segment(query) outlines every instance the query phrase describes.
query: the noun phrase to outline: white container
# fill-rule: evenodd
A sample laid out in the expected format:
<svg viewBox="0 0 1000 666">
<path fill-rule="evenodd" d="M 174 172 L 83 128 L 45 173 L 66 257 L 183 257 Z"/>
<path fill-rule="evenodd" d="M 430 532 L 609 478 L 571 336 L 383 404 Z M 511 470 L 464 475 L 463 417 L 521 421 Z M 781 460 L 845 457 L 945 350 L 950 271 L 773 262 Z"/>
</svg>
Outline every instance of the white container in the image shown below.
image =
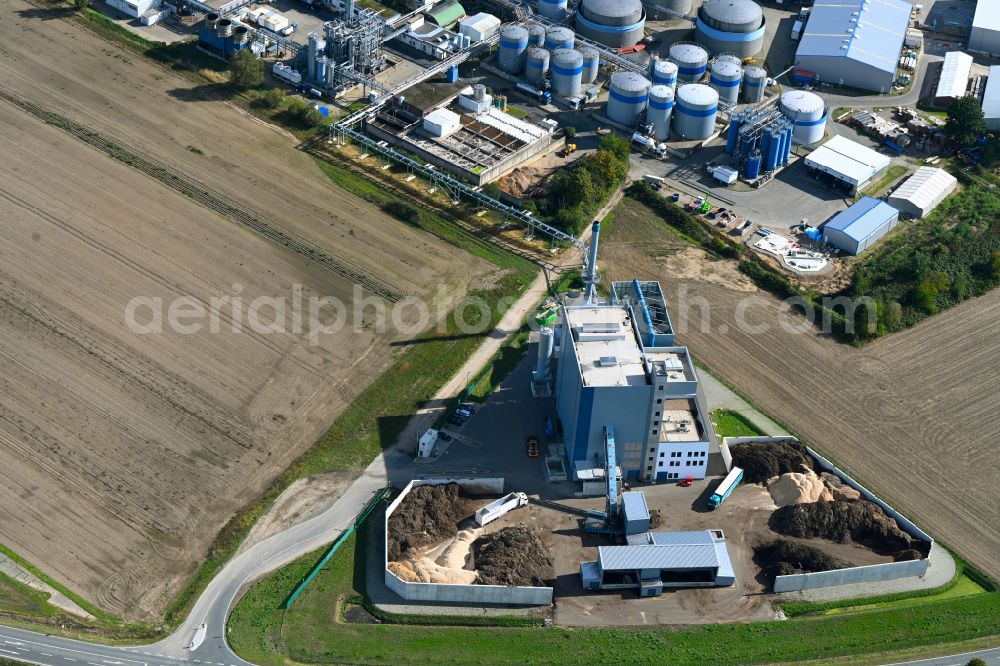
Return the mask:
<svg viewBox="0 0 1000 666">
<path fill-rule="evenodd" d="M 528 505 L 528 498 L 526 494 L 522 492 L 513 492 L 499 499 L 476 511 L 475 516 L 475 521 L 479 526 L 483 526 L 499 518 L 514 509 Z"/>
<path fill-rule="evenodd" d="M 459 115 L 446 109 L 436 109 L 425 117 L 423 121 L 423 129 L 433 136 L 443 138 L 449 136 L 457 131 L 461 126 L 461 120 Z"/>
</svg>

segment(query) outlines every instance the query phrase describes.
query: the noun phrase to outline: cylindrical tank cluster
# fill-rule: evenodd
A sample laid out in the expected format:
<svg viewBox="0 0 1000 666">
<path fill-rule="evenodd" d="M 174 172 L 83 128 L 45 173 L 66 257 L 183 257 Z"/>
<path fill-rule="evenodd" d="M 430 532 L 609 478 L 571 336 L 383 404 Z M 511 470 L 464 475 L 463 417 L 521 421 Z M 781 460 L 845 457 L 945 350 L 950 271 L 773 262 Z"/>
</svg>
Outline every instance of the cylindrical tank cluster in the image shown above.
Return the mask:
<svg viewBox="0 0 1000 666">
<path fill-rule="evenodd" d="M 644 36 L 645 12 L 641 0 L 581 0 L 575 20 L 577 30 L 582 36 L 614 48 L 632 46 L 638 43 Z"/>
<path fill-rule="evenodd" d="M 752 0 L 708 0 L 698 11 L 696 22 L 696 41 L 706 46 L 712 53 L 731 52 L 743 58 L 756 55 L 761 51 L 765 30 L 765 21 L 762 8 Z"/>
<path fill-rule="evenodd" d="M 674 103 L 674 89 L 666 85 L 654 85 L 650 88 L 647 111 L 647 121 L 653 125 L 653 134 L 657 141 L 664 141 L 669 137 L 670 125 Z"/>
<path fill-rule="evenodd" d="M 786 118 L 765 129 L 761 143 L 761 152 L 763 160 L 763 168 L 769 172 L 787 164 L 789 159 L 792 141 L 793 127 L 792 122 Z"/>
<path fill-rule="evenodd" d="M 509 24 L 502 27 L 500 33 L 498 63 L 501 70 L 510 74 L 519 74 L 524 70 L 526 62 L 529 34 L 527 29 L 521 25 Z"/>
<path fill-rule="evenodd" d="M 743 67 L 742 66 L 744 60 L 737 55 L 730 53 L 720 53 L 715 55 L 714 61 L 717 63 L 723 62 L 730 63 Z"/>
<path fill-rule="evenodd" d="M 250 36 L 249 29 L 244 26 L 236 26 L 233 30 L 233 39 L 237 45 L 241 45 L 246 44 L 249 40 Z"/>
<path fill-rule="evenodd" d="M 678 72 L 678 68 L 677 64 L 669 60 L 653 60 L 651 63 L 651 80 L 654 85 L 664 85 L 675 89 L 677 84 Z"/>
<path fill-rule="evenodd" d="M 734 64 L 730 61 L 716 61 L 713 65 L 710 76 L 710 85 L 718 94 L 721 102 L 731 105 L 738 104 L 740 86 L 743 78 L 743 68 L 738 64 Z"/>
<path fill-rule="evenodd" d="M 700 81 L 706 72 L 709 57 L 707 51 L 702 47 L 696 44 L 683 42 L 677 42 L 670 47 L 668 56 L 670 60 L 676 64 L 678 68 L 677 77 L 678 81 L 691 83 Z"/>
<path fill-rule="evenodd" d="M 634 72 L 624 71 L 613 74 L 610 79 L 609 96 L 607 107 L 607 117 L 611 120 L 627 127 L 633 127 L 636 123 L 639 116 L 646 107 L 651 84 L 646 78 Z"/>
<path fill-rule="evenodd" d="M 780 102 L 781 111 L 794 123 L 793 140 L 798 144 L 812 145 L 823 139 L 828 115 L 826 105 L 822 98 L 812 92 L 800 90 L 793 90 L 782 94 Z"/>
<path fill-rule="evenodd" d="M 552 21 L 561 22 L 567 18 L 568 14 L 568 4 L 567 0 L 538 0 L 538 11 L 540 15 Z"/>
<path fill-rule="evenodd" d="M 583 63 L 583 54 L 573 49 L 558 49 L 552 53 L 551 64 L 551 77 L 553 92 L 564 97 L 573 97 L 579 95 L 582 83 Z"/>
<path fill-rule="evenodd" d="M 583 60 L 582 83 L 591 84 L 595 82 L 599 72 L 600 54 L 596 49 L 588 47 L 581 50 Z"/>
<path fill-rule="evenodd" d="M 763 101 L 767 78 L 767 73 L 765 69 L 759 66 L 751 65 L 744 70 L 743 82 L 741 88 L 742 98 L 744 102 L 753 104 Z"/>
<path fill-rule="evenodd" d="M 700 140 L 708 138 L 714 132 L 719 100 L 719 94 L 712 88 L 702 84 L 694 83 L 680 86 L 677 91 L 673 113 L 674 131 L 683 138 L 690 140 Z"/>
<path fill-rule="evenodd" d="M 575 36 L 574 32 L 569 28 L 556 26 L 547 29 L 545 35 L 544 47 L 550 51 L 563 48 L 571 49 L 574 46 Z"/>
<path fill-rule="evenodd" d="M 544 47 L 545 37 L 545 27 L 539 24 L 532 24 L 528 26 L 528 46 Z"/>
<path fill-rule="evenodd" d="M 533 47 L 528 47 L 526 57 L 525 78 L 530 82 L 537 82 L 543 79 L 548 72 L 550 64 L 550 52 L 543 48 Z"/>
<path fill-rule="evenodd" d="M 218 37 L 225 38 L 232 35 L 234 26 L 232 20 L 228 19 L 219 19 L 215 24 L 216 33 Z"/>
</svg>

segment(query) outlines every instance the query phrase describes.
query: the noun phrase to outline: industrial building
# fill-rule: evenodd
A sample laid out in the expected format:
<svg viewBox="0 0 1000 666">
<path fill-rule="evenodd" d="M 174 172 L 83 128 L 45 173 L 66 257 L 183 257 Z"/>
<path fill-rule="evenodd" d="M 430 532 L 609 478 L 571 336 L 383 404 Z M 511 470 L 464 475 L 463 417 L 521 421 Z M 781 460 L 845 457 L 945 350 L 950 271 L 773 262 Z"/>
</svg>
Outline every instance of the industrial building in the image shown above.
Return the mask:
<svg viewBox="0 0 1000 666">
<path fill-rule="evenodd" d="M 746 181 L 754 181 L 764 174 L 772 172 L 788 164 L 794 132 L 793 121 L 776 108 L 771 106 L 758 108 L 750 107 L 732 115 L 727 133 L 726 151 L 731 157 L 732 164 Z"/>
<path fill-rule="evenodd" d="M 628 545 L 598 547 L 598 560 L 581 562 L 580 570 L 583 587 L 587 590 L 638 589 L 641 597 L 659 596 L 664 588 L 729 586 L 735 584 L 735 574 L 726 544 L 725 536 L 721 530 L 650 532 L 628 536 Z"/>
<path fill-rule="evenodd" d="M 888 198 L 888 203 L 903 213 L 915 218 L 924 218 L 957 188 L 957 179 L 942 169 L 929 166 L 925 166 L 920 168 L 892 193 Z"/>
<path fill-rule="evenodd" d="M 822 229 L 824 240 L 847 254 L 858 255 L 873 245 L 899 222 L 899 210 L 883 201 L 870 197 L 865 197 L 830 220 Z"/>
<path fill-rule="evenodd" d="M 798 67 L 815 73 L 824 82 L 885 93 L 890 91 L 896 76 L 897 65 L 909 25 L 912 5 L 904 0 L 815 0 L 796 52 L 796 63 Z"/>
<path fill-rule="evenodd" d="M 602 469 L 607 426 L 614 428 L 619 467 L 627 480 L 665 481 L 688 477 L 705 478 L 713 435 L 700 401 L 697 375 L 687 348 L 670 345 L 674 340 L 666 314 L 666 304 L 659 283 L 634 281 L 613 284 L 614 302 L 607 304 L 574 305 L 564 307 L 559 360 L 555 382 L 557 412 L 562 425 L 567 456 L 577 481 L 591 470 Z"/>
<path fill-rule="evenodd" d="M 138 19 L 151 10 L 157 9 L 161 4 L 161 0 L 105 0 L 108 5 L 117 10 L 127 15 Z"/>
<path fill-rule="evenodd" d="M 966 95 L 973 62 L 972 56 L 958 51 L 947 52 L 943 61 L 934 96 L 934 101 L 937 106 L 946 107 L 956 100 Z"/>
<path fill-rule="evenodd" d="M 889 157 L 842 136 L 835 136 L 805 158 L 806 167 L 828 174 L 848 187 L 852 193 L 864 187 L 878 174 L 887 168 L 891 162 Z"/>
<path fill-rule="evenodd" d="M 756 55 L 761 51 L 765 32 L 765 20 L 761 7 L 752 0 L 709 0 L 698 9 L 695 28 L 696 40 L 714 54 L 723 53 L 733 53 L 743 58 Z"/>
<path fill-rule="evenodd" d="M 982 104 L 986 124 L 989 129 L 995 131 L 1000 131 L 1000 66 L 995 66 L 990 67 Z"/>
<path fill-rule="evenodd" d="M 1000 4 L 991 0 L 979 0 L 973 19 L 968 45 L 969 51 L 991 55 L 1000 54 Z"/>
</svg>

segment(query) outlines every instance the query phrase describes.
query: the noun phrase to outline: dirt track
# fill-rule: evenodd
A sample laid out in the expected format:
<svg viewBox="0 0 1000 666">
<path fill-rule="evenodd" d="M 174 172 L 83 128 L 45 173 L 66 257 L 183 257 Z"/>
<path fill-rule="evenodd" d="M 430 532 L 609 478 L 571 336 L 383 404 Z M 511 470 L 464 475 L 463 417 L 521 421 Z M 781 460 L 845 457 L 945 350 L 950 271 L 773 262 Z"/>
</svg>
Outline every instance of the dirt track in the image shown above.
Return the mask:
<svg viewBox="0 0 1000 666">
<path fill-rule="evenodd" d="M 162 297 L 165 303 L 182 294 L 204 303 L 241 285 L 244 304 L 261 295 L 289 298 L 292 284 L 302 284 L 305 294 L 349 298 L 352 289 L 343 279 L 254 234 L 3 101 L 4 156 L 0 163 L 0 384 L 0 540 L 101 608 L 130 617 L 155 619 L 200 561 L 221 526 L 324 430 L 347 402 L 390 362 L 386 336 L 346 331 L 311 347 L 304 334 L 232 332 L 223 318 L 219 333 L 136 335 L 125 328 L 125 305 L 136 295 Z M 0 84 L 166 163 L 234 199 L 247 202 L 273 222 L 404 293 L 427 294 L 446 283 L 457 293 L 491 268 L 447 244 L 382 216 L 377 209 L 330 184 L 308 156 L 294 149 L 294 139 L 223 102 L 193 101 L 187 83 L 63 20 L 40 18 L 31 6 L 12 1 L 0 30 Z"/>
<path fill-rule="evenodd" d="M 607 280 L 637 277 L 660 279 L 667 290 L 671 315 L 681 343 L 689 345 L 696 358 L 750 398 L 759 408 L 781 421 L 935 536 L 996 578 L 1000 576 L 1000 504 L 995 500 L 1000 474 L 995 452 L 995 438 L 1000 429 L 1000 394 L 995 386 L 1000 372 L 1000 290 L 936 316 L 907 332 L 894 335 L 857 350 L 822 336 L 771 295 L 750 291 L 735 277 L 736 290 L 687 276 L 672 256 L 681 250 L 662 251 L 654 264 L 647 248 L 680 248 L 684 244 L 669 232 L 660 231 L 653 237 L 634 237 L 616 218 L 615 226 L 601 241 Z M 802 333 L 789 333 L 777 324 L 783 320 L 800 324 Z M 729 262 L 718 262 L 720 277 L 733 271 Z M 761 328 L 752 332 L 741 322 Z"/>
</svg>

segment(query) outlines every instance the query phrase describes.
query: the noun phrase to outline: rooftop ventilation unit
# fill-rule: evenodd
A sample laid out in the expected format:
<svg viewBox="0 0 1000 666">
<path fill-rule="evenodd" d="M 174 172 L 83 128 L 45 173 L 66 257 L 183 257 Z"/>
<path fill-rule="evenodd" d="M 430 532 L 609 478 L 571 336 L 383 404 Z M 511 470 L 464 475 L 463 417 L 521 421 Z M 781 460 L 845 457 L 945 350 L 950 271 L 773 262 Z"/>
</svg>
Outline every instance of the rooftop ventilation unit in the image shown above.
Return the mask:
<svg viewBox="0 0 1000 666">
<path fill-rule="evenodd" d="M 616 356 L 601 356 L 597 362 L 598 367 L 614 367 L 618 364 Z"/>
</svg>

